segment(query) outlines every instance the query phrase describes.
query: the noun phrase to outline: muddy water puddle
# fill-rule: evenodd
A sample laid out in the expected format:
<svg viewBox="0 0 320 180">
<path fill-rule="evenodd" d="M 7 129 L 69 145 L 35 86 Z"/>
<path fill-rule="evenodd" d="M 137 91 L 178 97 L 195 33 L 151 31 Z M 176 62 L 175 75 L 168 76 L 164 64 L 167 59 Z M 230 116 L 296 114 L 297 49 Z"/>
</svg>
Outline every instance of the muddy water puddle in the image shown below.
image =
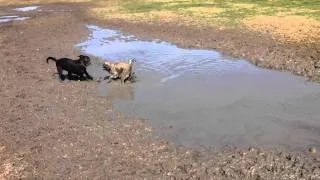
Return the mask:
<svg viewBox="0 0 320 180">
<path fill-rule="evenodd" d="M 135 70 L 139 80 L 135 83 L 122 86 L 117 82 L 108 83 L 103 80 L 98 86 L 99 95 L 111 97 L 114 107 L 128 116 L 148 119 L 148 123 L 157 129 L 160 135 L 182 145 L 194 147 L 205 146 L 223 147 L 227 145 L 236 146 L 249 146 L 280 147 L 292 149 L 305 149 L 311 146 L 319 146 L 320 138 L 320 86 L 306 81 L 302 78 L 296 77 L 286 73 L 262 69 L 250 64 L 244 60 L 232 58 L 211 50 L 183 49 L 167 42 L 157 40 L 151 41 L 143 41 L 132 35 L 125 34 L 111 29 L 103 29 L 97 26 L 87 26 L 91 31 L 89 39 L 78 45 L 83 52 L 97 57 L 103 60 L 116 61 L 120 59 L 136 58 L 137 62 Z M 101 77 L 107 74 L 100 68 L 91 68 L 88 69 L 94 77 Z"/>
</svg>

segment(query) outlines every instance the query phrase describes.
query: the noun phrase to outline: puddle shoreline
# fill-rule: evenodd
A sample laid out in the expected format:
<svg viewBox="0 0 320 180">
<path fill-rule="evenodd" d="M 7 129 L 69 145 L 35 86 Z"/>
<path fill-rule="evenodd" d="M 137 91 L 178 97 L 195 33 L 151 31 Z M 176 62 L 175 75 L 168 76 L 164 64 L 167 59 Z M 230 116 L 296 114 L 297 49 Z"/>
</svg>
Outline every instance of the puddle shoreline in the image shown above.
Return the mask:
<svg viewBox="0 0 320 180">
<path fill-rule="evenodd" d="M 257 67 L 244 60 L 229 57 L 215 51 L 199 49 L 184 49 L 170 43 L 157 40 L 149 41 L 141 41 L 131 34 L 123 34 L 118 30 L 105 29 L 91 25 L 88 28 L 91 32 L 87 41 L 78 44 L 82 52 L 95 56 L 101 59 L 114 61 L 134 58 L 138 60 L 136 71 L 140 81 L 120 89 L 117 83 L 108 84 L 103 82 L 98 87 L 99 94 L 111 98 L 116 109 L 130 117 L 148 119 L 148 123 L 156 128 L 165 127 L 173 127 L 159 133 L 166 138 L 178 144 L 190 147 L 222 147 L 229 145 L 241 147 L 245 146 L 280 147 L 294 150 L 316 145 L 320 138 L 320 134 L 307 128 L 315 127 L 320 129 L 320 124 L 316 120 L 320 115 L 316 109 L 320 104 L 319 85 L 308 82 L 303 78 L 295 76 L 285 72 L 278 72 Z M 103 76 L 106 72 L 100 69 L 88 69 L 96 77 Z M 297 103 L 301 110 L 297 111 Z M 315 100 L 310 98 L 315 95 Z"/>
</svg>

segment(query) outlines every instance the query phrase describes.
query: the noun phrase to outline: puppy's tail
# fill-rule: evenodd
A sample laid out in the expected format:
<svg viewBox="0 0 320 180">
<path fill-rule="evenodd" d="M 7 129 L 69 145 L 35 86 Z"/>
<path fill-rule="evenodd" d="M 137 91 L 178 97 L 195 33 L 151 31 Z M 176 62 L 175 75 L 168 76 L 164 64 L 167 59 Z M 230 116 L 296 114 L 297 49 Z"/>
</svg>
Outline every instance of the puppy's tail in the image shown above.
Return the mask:
<svg viewBox="0 0 320 180">
<path fill-rule="evenodd" d="M 51 60 L 55 61 L 56 63 L 57 59 L 53 57 L 48 57 L 46 60 L 48 64 L 49 62 L 47 61 Z"/>
</svg>

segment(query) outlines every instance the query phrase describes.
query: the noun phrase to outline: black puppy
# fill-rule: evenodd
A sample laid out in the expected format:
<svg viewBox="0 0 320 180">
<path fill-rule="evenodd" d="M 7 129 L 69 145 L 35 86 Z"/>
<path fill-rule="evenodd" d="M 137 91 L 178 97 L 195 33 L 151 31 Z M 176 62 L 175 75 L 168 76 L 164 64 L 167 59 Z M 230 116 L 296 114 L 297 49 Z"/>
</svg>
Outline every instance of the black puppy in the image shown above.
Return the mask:
<svg viewBox="0 0 320 180">
<path fill-rule="evenodd" d="M 83 55 L 79 55 L 78 57 L 80 58 L 78 60 L 74 60 L 75 63 L 85 65 L 83 66 L 87 66 L 91 64 L 90 60 L 91 62 L 91 60 L 89 56 Z"/>
<path fill-rule="evenodd" d="M 88 73 L 86 69 L 86 66 L 90 64 L 90 58 L 87 56 L 80 55 L 79 58 L 79 60 L 74 60 L 67 58 L 63 58 L 57 59 L 53 57 L 49 57 L 46 59 L 48 64 L 50 59 L 56 62 L 56 65 L 59 76 L 62 81 L 65 79 L 62 73 L 63 69 L 64 70 L 68 71 L 68 77 L 71 77 L 73 73 L 74 74 L 78 75 L 82 80 L 90 79 L 93 80 L 93 79 Z M 84 78 L 84 73 L 87 76 L 85 77 Z"/>
</svg>

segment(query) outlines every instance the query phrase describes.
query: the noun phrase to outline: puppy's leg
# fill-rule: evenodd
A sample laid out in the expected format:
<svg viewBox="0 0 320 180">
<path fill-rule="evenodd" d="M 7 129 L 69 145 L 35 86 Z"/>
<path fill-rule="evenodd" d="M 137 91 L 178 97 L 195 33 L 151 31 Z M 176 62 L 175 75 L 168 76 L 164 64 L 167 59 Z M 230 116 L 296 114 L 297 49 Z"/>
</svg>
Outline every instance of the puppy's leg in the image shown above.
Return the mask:
<svg viewBox="0 0 320 180">
<path fill-rule="evenodd" d="M 109 83 L 114 79 L 118 77 L 115 75 L 111 75 L 110 77 L 109 75 L 109 80 L 106 82 Z"/>
<path fill-rule="evenodd" d="M 79 80 L 82 81 L 86 80 L 88 79 L 84 76 L 82 75 L 84 74 L 81 74 Z"/>
<path fill-rule="evenodd" d="M 91 80 L 93 80 L 93 77 L 89 75 L 86 69 L 85 68 L 84 72 L 87 78 Z"/>
<path fill-rule="evenodd" d="M 121 80 L 121 84 L 124 84 L 125 83 L 125 79 L 123 78 L 119 79 Z"/>
<path fill-rule="evenodd" d="M 124 84 L 126 79 L 126 74 L 123 73 L 120 78 L 121 78 L 121 84 Z"/>
<path fill-rule="evenodd" d="M 125 75 L 122 75 L 120 79 L 121 80 L 121 84 L 125 84 L 125 82 L 127 78 Z"/>
<path fill-rule="evenodd" d="M 114 79 L 118 78 L 120 76 L 116 73 L 113 73 L 109 78 L 108 84 L 109 83 Z"/>
<path fill-rule="evenodd" d="M 74 77 L 71 72 L 68 71 L 68 72 L 67 76 L 69 80 L 73 79 Z"/>
<path fill-rule="evenodd" d="M 136 83 L 136 74 L 133 72 L 132 71 L 130 78 L 129 77 L 130 82 L 134 83 L 135 81 Z"/>
<path fill-rule="evenodd" d="M 111 79 L 115 79 L 119 78 L 119 74 L 116 72 L 112 73 L 114 74 L 110 74 L 112 75 L 108 78 Z"/>
<path fill-rule="evenodd" d="M 103 80 L 109 79 L 111 77 L 108 75 L 104 77 Z"/>
<path fill-rule="evenodd" d="M 63 70 L 61 66 L 56 66 L 57 68 L 57 72 L 58 70 L 59 77 L 61 81 L 64 81 L 65 78 L 62 72 Z"/>
<path fill-rule="evenodd" d="M 128 81 L 129 79 L 131 75 L 131 74 L 130 70 L 125 70 L 127 71 L 123 71 L 122 75 L 121 73 L 121 79 L 123 85 L 127 79 Z"/>
<path fill-rule="evenodd" d="M 115 79 L 119 77 L 118 73 L 113 73 L 110 77 L 111 79 Z"/>
<path fill-rule="evenodd" d="M 107 82 L 108 83 L 110 83 L 112 81 L 111 77 Z"/>
<path fill-rule="evenodd" d="M 110 77 L 109 75 L 109 80 L 106 82 L 109 83 L 116 78 L 117 78 L 117 76 L 111 75 Z"/>
</svg>

